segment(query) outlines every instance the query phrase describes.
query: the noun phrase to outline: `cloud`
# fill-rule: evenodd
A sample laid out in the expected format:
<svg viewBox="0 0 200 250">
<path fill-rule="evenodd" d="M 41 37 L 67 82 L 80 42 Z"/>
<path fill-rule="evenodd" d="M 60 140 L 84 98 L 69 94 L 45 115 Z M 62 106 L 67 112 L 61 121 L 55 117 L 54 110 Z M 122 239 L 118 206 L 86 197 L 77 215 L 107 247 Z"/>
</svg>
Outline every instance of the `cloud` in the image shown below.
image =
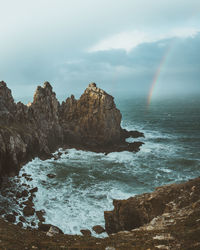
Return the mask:
<svg viewBox="0 0 200 250">
<path fill-rule="evenodd" d="M 0 78 L 6 81 L 16 96 L 32 95 L 36 86 L 47 80 L 51 82 L 57 93 L 65 91 L 72 93 L 76 91 L 82 91 L 90 81 L 97 81 L 104 88 L 108 89 L 117 84 L 120 89 L 120 83 L 128 83 L 139 82 L 145 85 L 151 77 L 168 44 L 167 39 L 174 37 L 175 41 L 179 36 L 183 40 L 195 35 L 200 28 L 200 0 L 194 0 L 108 0 L 37 0 L 33 1 L 21 0 L 16 1 L 8 0 L 1 2 L 0 29 Z M 190 66 L 198 65 L 198 60 L 188 54 L 185 58 L 190 58 Z M 196 52 L 199 45 L 195 44 Z M 180 61 L 180 70 L 183 65 Z M 194 43 L 190 41 L 187 46 Z M 88 49 L 93 52 L 88 54 Z M 175 70 L 179 65 L 174 65 Z"/>
<path fill-rule="evenodd" d="M 192 27 L 183 27 L 179 28 L 176 28 L 164 33 L 160 32 L 145 32 L 137 30 L 130 31 L 126 32 L 122 32 L 111 36 L 111 37 L 106 38 L 99 42 L 95 45 L 88 49 L 88 52 L 107 51 L 107 50 L 118 49 L 123 49 L 128 52 L 129 52 L 134 48 L 141 44 L 145 43 L 149 43 L 156 42 L 160 40 L 174 38 L 181 38 L 194 37 L 200 30 L 196 28 Z"/>
</svg>

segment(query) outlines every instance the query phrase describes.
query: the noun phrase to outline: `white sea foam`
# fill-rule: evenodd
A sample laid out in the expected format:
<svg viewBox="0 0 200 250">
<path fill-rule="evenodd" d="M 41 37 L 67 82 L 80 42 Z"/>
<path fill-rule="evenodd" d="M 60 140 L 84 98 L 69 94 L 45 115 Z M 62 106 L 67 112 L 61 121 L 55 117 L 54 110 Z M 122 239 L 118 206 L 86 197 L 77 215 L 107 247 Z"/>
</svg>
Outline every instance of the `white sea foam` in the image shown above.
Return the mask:
<svg viewBox="0 0 200 250">
<path fill-rule="evenodd" d="M 126 152 L 115 152 L 107 154 L 71 149 L 66 150 L 60 149 L 53 155 L 61 153 L 60 158 L 54 161 L 54 158 L 43 161 L 36 158 L 24 166 L 20 172 L 21 176 L 24 172 L 31 175 L 33 181 L 28 181 L 24 178 L 20 179 L 24 183 L 31 184 L 32 187 L 38 186 L 38 191 L 34 200 L 36 210 L 44 209 L 46 212 L 45 218 L 47 223 L 53 224 L 61 228 L 65 233 L 72 234 L 80 234 L 80 229 L 91 229 L 95 225 L 100 225 L 104 226 L 104 211 L 113 209 L 112 203 L 113 199 L 125 199 L 136 194 L 151 191 L 156 186 L 176 181 L 182 181 L 191 177 L 195 173 L 190 173 L 188 168 L 186 173 L 173 164 L 179 157 L 180 146 L 173 143 L 174 137 L 160 132 L 148 131 L 143 131 L 145 134 L 145 138 L 137 138 L 145 142 L 138 153 Z M 51 172 L 57 176 L 51 179 L 46 176 Z M 137 129 L 141 131 L 141 129 L 134 128 L 130 125 L 127 129 L 132 130 Z M 129 138 L 129 142 L 135 141 L 135 139 Z"/>
</svg>

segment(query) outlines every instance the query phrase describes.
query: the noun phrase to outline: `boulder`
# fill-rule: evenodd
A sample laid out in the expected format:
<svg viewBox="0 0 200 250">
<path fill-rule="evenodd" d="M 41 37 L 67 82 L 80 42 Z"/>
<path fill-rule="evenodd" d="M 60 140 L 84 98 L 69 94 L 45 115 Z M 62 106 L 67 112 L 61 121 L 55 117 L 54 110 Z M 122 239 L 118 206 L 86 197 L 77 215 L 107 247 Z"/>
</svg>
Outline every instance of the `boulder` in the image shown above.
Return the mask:
<svg viewBox="0 0 200 250">
<path fill-rule="evenodd" d="M 79 231 L 81 232 L 83 236 L 88 236 L 86 237 L 91 236 L 91 231 L 88 229 L 83 229 Z"/>
<path fill-rule="evenodd" d="M 35 210 L 32 206 L 28 205 L 24 207 L 23 212 L 24 216 L 30 216 L 34 215 L 35 211 Z"/>
<path fill-rule="evenodd" d="M 93 231 L 94 231 L 98 234 L 100 234 L 104 232 L 105 232 L 105 230 L 102 226 L 98 225 L 92 227 Z"/>
<path fill-rule="evenodd" d="M 51 237 L 57 234 L 63 234 L 62 229 L 61 231 L 58 227 L 54 226 L 50 226 L 50 227 L 47 233 L 45 234 L 50 237 Z"/>
<path fill-rule="evenodd" d="M 47 177 L 52 179 L 53 178 L 57 177 L 56 176 L 55 174 L 47 174 Z"/>
<path fill-rule="evenodd" d="M 57 227 L 50 224 L 44 224 L 40 222 L 39 224 L 38 222 L 38 229 L 42 231 L 47 232 L 51 229 L 49 228 L 53 228 L 50 230 L 53 231 L 55 232 L 55 231 L 61 234 L 63 234 L 62 230 Z"/>
</svg>

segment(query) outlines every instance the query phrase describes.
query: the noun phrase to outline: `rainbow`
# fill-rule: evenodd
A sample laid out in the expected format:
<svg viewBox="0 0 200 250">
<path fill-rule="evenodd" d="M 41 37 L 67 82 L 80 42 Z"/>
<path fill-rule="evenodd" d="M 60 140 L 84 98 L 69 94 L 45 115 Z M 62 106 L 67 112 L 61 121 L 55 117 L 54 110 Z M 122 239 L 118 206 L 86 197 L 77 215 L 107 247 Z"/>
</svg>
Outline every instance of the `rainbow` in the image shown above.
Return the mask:
<svg viewBox="0 0 200 250">
<path fill-rule="evenodd" d="M 161 62 L 160 62 L 158 67 L 154 75 L 153 79 L 149 92 L 147 100 L 147 109 L 148 109 L 151 102 L 152 97 L 154 89 L 155 89 L 156 84 L 158 81 L 158 79 L 161 73 L 163 67 L 167 59 L 172 47 L 172 43 L 171 43 L 166 50 L 164 54 L 161 59 Z"/>
</svg>

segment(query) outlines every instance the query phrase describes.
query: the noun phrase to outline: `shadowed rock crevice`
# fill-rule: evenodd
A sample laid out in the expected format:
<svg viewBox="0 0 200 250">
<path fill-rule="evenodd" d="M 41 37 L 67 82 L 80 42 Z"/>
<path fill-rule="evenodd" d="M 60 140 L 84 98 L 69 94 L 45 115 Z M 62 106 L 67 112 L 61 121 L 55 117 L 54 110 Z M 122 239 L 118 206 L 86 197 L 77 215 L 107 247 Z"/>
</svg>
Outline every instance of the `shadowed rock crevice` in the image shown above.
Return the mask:
<svg viewBox="0 0 200 250">
<path fill-rule="evenodd" d="M 97 87 L 95 83 L 91 83 L 82 95 L 79 100 L 76 100 L 73 95 L 61 104 L 58 101 L 50 83 L 45 82 L 43 87 L 38 86 L 34 95 L 33 102 L 26 105 L 20 102 L 15 103 L 10 90 L 7 86 L 5 82 L 0 82 L 0 177 L 11 176 L 17 174 L 21 166 L 36 156 L 43 158 L 50 157 L 52 152 L 59 147 L 74 147 L 78 149 L 89 150 L 97 152 L 106 152 L 121 151 L 125 150 L 137 152 L 142 144 L 141 142 L 128 143 L 124 140 L 130 136 L 134 137 L 143 136 L 143 134 L 136 131 L 127 131 L 121 128 L 121 113 L 116 107 L 113 97 Z"/>
</svg>

